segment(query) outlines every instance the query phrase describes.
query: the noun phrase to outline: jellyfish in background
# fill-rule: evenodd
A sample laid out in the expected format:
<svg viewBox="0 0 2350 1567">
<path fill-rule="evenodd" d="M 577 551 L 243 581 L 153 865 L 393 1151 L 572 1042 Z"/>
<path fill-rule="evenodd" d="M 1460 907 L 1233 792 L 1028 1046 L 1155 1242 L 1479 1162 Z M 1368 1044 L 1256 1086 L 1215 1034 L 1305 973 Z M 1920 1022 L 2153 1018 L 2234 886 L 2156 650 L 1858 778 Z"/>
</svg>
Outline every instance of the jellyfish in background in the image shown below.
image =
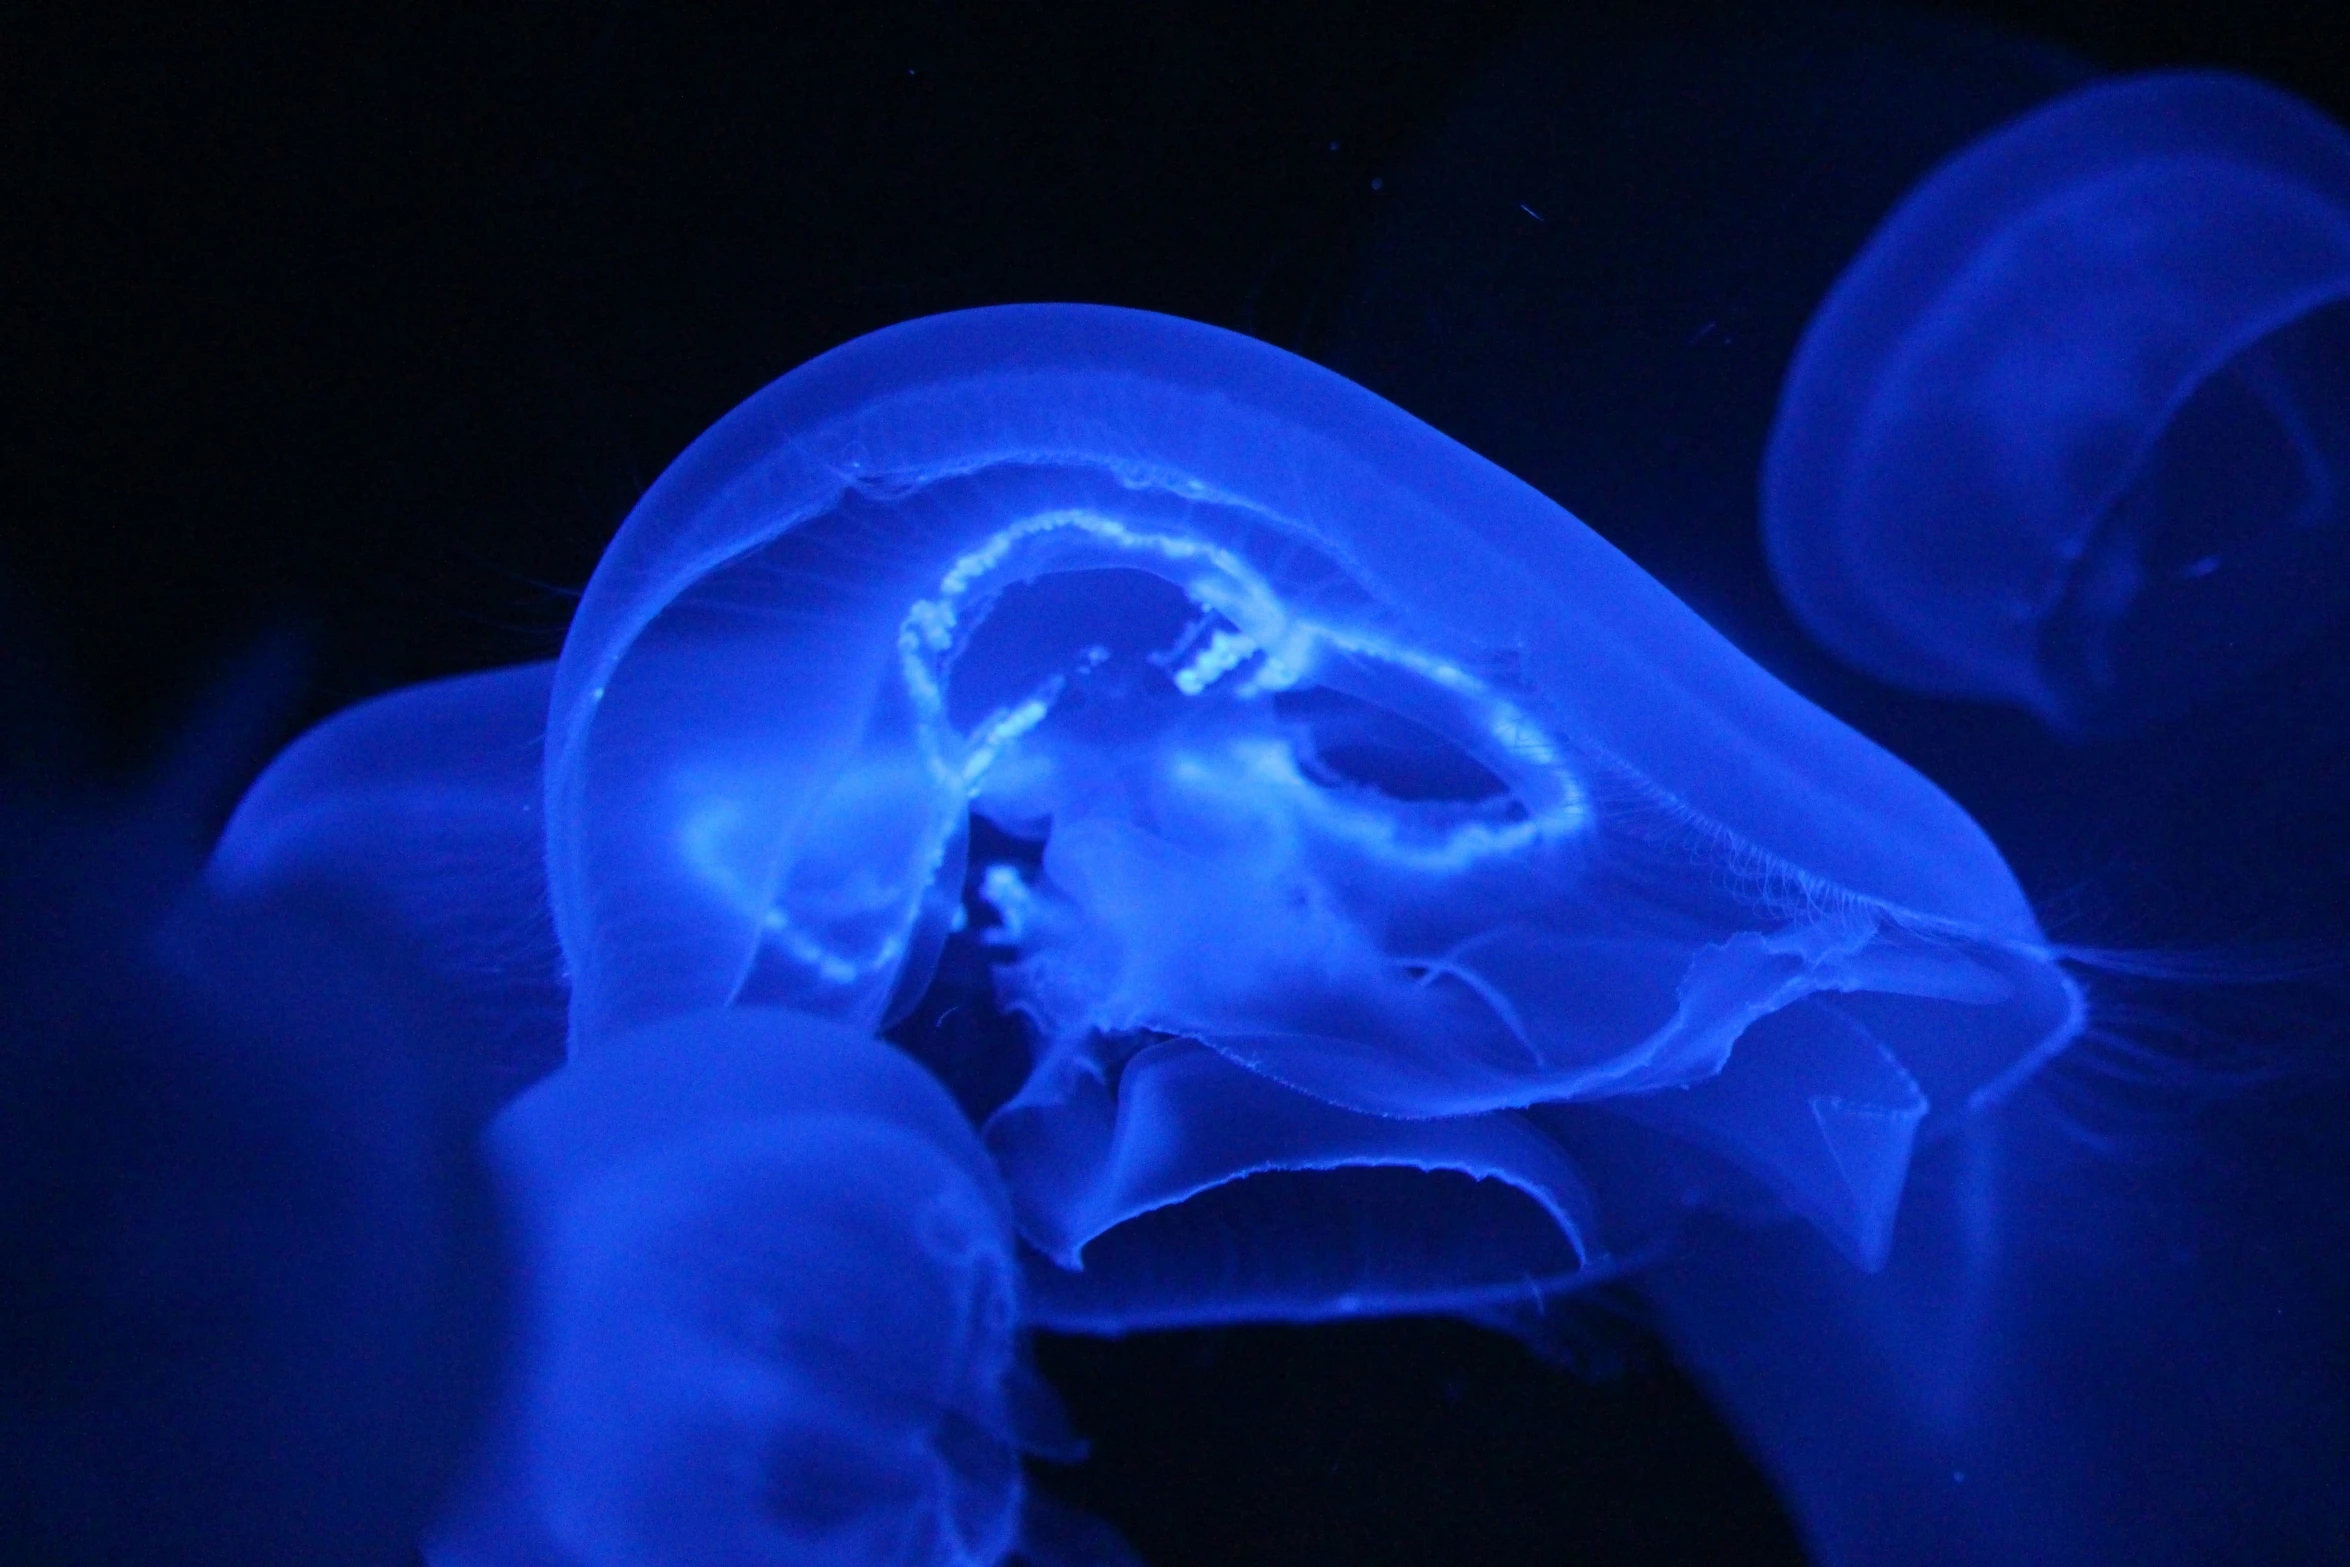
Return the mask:
<svg viewBox="0 0 2350 1567">
<path fill-rule="evenodd" d="M 541 755 L 553 665 L 535 664 L 442 680 L 401 690 L 342 711 L 289 746 L 246 792 L 210 857 L 206 879 L 225 894 L 246 896 L 289 885 L 332 886 L 399 934 L 436 985 L 450 1037 L 438 1042 L 474 1118 L 480 1121 L 564 1058 L 566 992 L 559 951 L 546 913 Z"/>
<path fill-rule="evenodd" d="M 1142 312 L 1049 305 L 964 312 L 877 332 L 800 368 L 735 411 L 672 465 L 617 536 L 584 597 L 555 679 L 547 748 L 548 889 L 571 972 L 573 1050 L 585 1062 L 627 1030 L 716 1007 L 787 1004 L 872 1030 L 915 1004 L 950 939 L 993 946 L 1002 1001 L 1029 1020 L 1037 1048 L 1023 1087 L 987 1124 L 1031 1258 L 1030 1307 L 1040 1324 L 1081 1329 L 1442 1310 L 1521 1325 L 1546 1297 L 1642 1258 L 1693 1204 L 1804 1216 L 1861 1268 L 1883 1261 L 1911 1150 L 2024 1079 L 2079 1030 L 2082 1005 L 1991 843 L 1932 785 L 1772 680 L 1571 516 L 1471 453 L 1343 379 L 1247 338 Z"/>
<path fill-rule="evenodd" d="M 329 886 L 295 877 L 231 895 L 200 877 L 205 821 L 245 755 L 241 721 L 196 726 L 158 775 L 136 790 L 110 790 L 57 764 L 54 711 L 31 736 L 0 723 L 0 753 L 51 751 L 38 773 L 0 777 L 0 1560 L 70 1564 L 235 1564 L 318 1560 L 401 1567 L 485 1407 L 503 1301 L 491 1193 L 434 1052 L 446 1025 L 432 978 L 393 931 Z M 19 699 L 30 663 L 4 659 Z"/>
<path fill-rule="evenodd" d="M 2082 748 L 1991 706 L 1954 705 L 1857 678 L 1816 653 L 1770 592 L 1753 506 L 1773 396 L 1809 311 L 1885 209 L 1938 158 L 2083 78 L 2087 63 L 1947 21 L 1799 5 L 1686 47 L 1676 34 L 1596 51 L 1526 40 L 1389 184 L 1376 230 L 1322 348 L 1334 363 L 1569 502 L 1746 647 L 1952 790 L 2031 885 L 2071 893 L 2070 935 L 2219 947 L 2270 935 L 2341 951 L 2350 885 L 2339 679 L 2249 684 L 2184 721 Z M 1772 1476 L 1822 1567 L 1917 1563 L 2323 1561 L 2350 1551 L 2350 1433 L 2340 1395 L 2350 1284 L 2340 1216 L 2349 1184 L 2337 990 L 2164 983 L 2137 994 L 2111 973 L 2100 978 L 2101 1027 L 2031 1084 L 1917 1150 L 1884 1269 L 1866 1274 L 1801 1228 L 1696 1221 L 1634 1282 L 1668 1341 Z M 2203 460 L 2198 441 L 2235 439 L 2196 392 L 2158 443 L 2166 507 L 2197 493 L 2179 482 L 2291 477 L 2265 413 L 2240 425 L 2243 472 Z M 2330 592 L 2322 527 L 2263 547 L 2307 549 L 2311 575 L 2246 591 L 2274 596 L 2237 634 L 2286 633 Z M 2167 654 L 2156 646 L 2091 722 L 2117 727 Z M 2315 421 L 2345 386 L 2296 358 L 2298 409 Z M 1978 506 L 1966 537 L 2012 549 L 2021 535 Z M 1903 448 L 1930 486 L 1946 451 L 1937 430 Z M 1926 318 L 1914 292 L 1892 299 L 1881 343 Z M 2248 1052 L 2296 1070 L 2230 1083 L 2225 1065 Z M 2339 307 L 2322 307 L 2270 343 L 2321 340 Z M 2184 138 L 2217 123 L 2180 95 L 2168 134 Z M 1878 393 L 1874 370 L 1811 391 L 1860 401 Z M 2149 588 L 2142 616 L 2114 646 L 2144 646 L 2161 595 Z M 2203 645 L 2218 677 L 2250 676 L 2249 660 Z M 1856 587 L 1908 583 L 1921 607 L 1942 584 L 1883 573 Z M 2093 295 L 2050 288 L 2023 302 L 2071 309 Z M 1953 412 L 1954 452 L 1982 421 Z M 2124 1020 L 2174 1032 L 2111 1039 Z M 2236 83 L 2230 94 L 2273 107 L 2277 95 Z M 2305 109 L 2284 120 L 2333 138 Z M 1966 396 L 1962 377 L 1917 387 Z"/>
<path fill-rule="evenodd" d="M 2231 687 L 2338 616 L 2350 592 L 2350 135 L 2295 98 L 2249 80 L 2213 73 L 2162 73 L 2085 87 L 1982 139 L 1933 172 L 1887 219 L 1820 307 L 1788 374 L 1763 476 L 1763 532 L 1774 578 L 1805 626 L 1833 651 L 1877 677 L 1918 690 L 2017 703 L 2071 737 L 2112 735 L 2174 714 Z"/>
<path fill-rule="evenodd" d="M 1073 1457 L 1076 1443 L 1019 1353 L 1018 1273 L 1002 1187 L 970 1127 L 938 1084 L 893 1047 L 812 1018 L 764 1008 L 689 1016 L 610 1042 L 515 1102 L 489 1136 L 522 1240 L 528 1319 L 507 1417 L 483 1469 L 427 1549 L 436 1567 L 838 1564 L 842 1567 L 988 1567 L 1014 1553 L 1039 1567 L 1126 1567 L 1133 1560 L 1106 1530 L 1025 1494 L 1022 1449 Z"/>
<path fill-rule="evenodd" d="M 1956 148 L 2094 76 L 2090 62 L 1969 18 L 1822 0 L 1756 7 L 1673 8 L 1605 24 L 1563 16 L 1511 40 L 1384 183 L 1363 244 L 1328 290 L 1302 351 L 1401 406 L 1559 501 L 1780 677 L 1852 722 L 1867 685 L 1815 650 L 1772 590 L 1755 529 L 1754 491 L 1785 366 L 1821 297 L 1899 197 Z"/>
</svg>

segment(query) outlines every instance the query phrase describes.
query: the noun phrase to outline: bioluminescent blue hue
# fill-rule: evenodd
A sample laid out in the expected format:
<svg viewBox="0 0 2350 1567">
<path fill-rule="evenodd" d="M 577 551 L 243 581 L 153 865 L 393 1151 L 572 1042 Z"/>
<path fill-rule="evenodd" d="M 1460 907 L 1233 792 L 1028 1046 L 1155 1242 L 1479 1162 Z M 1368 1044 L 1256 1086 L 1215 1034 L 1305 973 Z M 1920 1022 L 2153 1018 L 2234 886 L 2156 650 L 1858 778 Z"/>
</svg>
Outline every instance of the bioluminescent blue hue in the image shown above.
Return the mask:
<svg viewBox="0 0 2350 1567">
<path fill-rule="evenodd" d="M 342 712 L 290 745 L 246 792 L 213 854 L 208 873 L 213 884 L 233 893 L 324 882 L 373 910 L 411 945 L 439 983 L 447 1015 L 461 1026 L 462 1071 L 484 1115 L 563 1058 L 565 995 L 560 956 L 546 912 L 541 759 L 553 665 L 538 663 L 409 687 Z"/>
<path fill-rule="evenodd" d="M 962 312 L 879 331 L 796 370 L 726 417 L 662 476 L 615 540 L 584 596 L 555 680 L 547 768 L 550 893 L 574 981 L 572 1040 L 585 1059 L 627 1028 L 729 1003 L 784 1003 L 872 1029 L 919 997 L 950 934 L 996 947 L 1002 997 L 1032 1023 L 1038 1052 L 1026 1085 L 987 1128 L 1029 1242 L 1038 1320 L 1077 1328 L 1404 1309 L 1499 1312 L 1613 1268 L 1696 1200 L 1802 1213 L 1865 1266 L 1882 1258 L 1914 1136 L 2013 1081 L 2072 1037 L 2080 1007 L 1998 853 L 1928 782 L 1772 680 L 1566 511 L 1377 397 L 1267 345 L 1193 323 L 1118 309 L 1045 305 Z"/>
<path fill-rule="evenodd" d="M 1820 298 L 1899 197 L 1954 150 L 2096 74 L 2085 61 L 1950 11 L 1799 0 L 1789 5 L 1627 9 L 1623 25 L 1594 28 L 1572 7 L 1512 38 L 1385 180 L 1366 236 L 1328 310 L 1316 310 L 1312 356 L 1413 412 L 1571 509 L 1773 672 L 1853 721 L 1810 667 L 1817 661 L 1772 590 L 1754 523 L 1756 481 L 1784 371 Z"/>
<path fill-rule="evenodd" d="M 2341 611 L 2350 588 L 2350 136 L 2297 99 L 2245 79 L 2199 73 L 2149 75 L 2081 89 L 1964 149 L 1919 186 L 1882 226 L 1821 307 L 1789 373 L 1763 475 L 1763 527 L 1774 576 L 1799 617 L 1832 650 L 1878 677 L 1921 690 L 2021 703 L 2070 735 L 2108 733 L 2162 717 L 2228 686 Z"/>
<path fill-rule="evenodd" d="M 570 1567 L 984 1567 L 1022 1542 L 1022 1447 L 1068 1450 L 1057 1407 L 1020 1358 L 1018 1276 L 1008 1202 L 977 1138 L 943 1088 L 893 1047 L 802 1014 L 749 1008 L 682 1018 L 602 1046 L 526 1094 L 493 1125 L 490 1140 L 520 1233 L 530 1317 L 502 1449 L 430 1552 L 435 1563 L 563 1563 Z M 1121 1553 L 1052 1558 L 1023 1547 L 1029 1559 L 1065 1567 L 1122 1560 Z"/>
<path fill-rule="evenodd" d="M 1921 1157 L 1889 1266 L 1866 1277 L 1791 1228 L 1694 1236 L 1643 1280 L 1660 1326 L 1778 1482 L 1820 1567 L 1901 1567 L 1918 1562 L 2194 1567 L 2211 1562 L 2334 1561 L 2350 1521 L 2350 1413 L 2340 1396 L 2346 1272 L 2340 1260 L 2343 1089 L 2305 1084 L 2204 1111 L 2128 1159 L 2089 1146 L 2035 1094 L 2022 1094 Z"/>
<path fill-rule="evenodd" d="M 2158 566 L 2112 629 L 2113 689 L 2062 688 L 2071 730 L 2120 728 L 2228 679 L 2240 685 L 2186 720 L 2085 749 L 1989 708 L 1930 700 L 1828 668 L 1769 594 L 1753 507 L 1772 406 L 1804 321 L 1900 194 L 1976 138 L 2080 83 L 2083 67 L 1966 24 L 1822 3 L 1631 31 L 1631 45 L 1572 27 L 1518 42 L 1395 175 L 1321 352 L 1574 507 L 1727 632 L 1965 800 L 2030 886 L 2069 889 L 2068 934 L 2195 948 L 2273 934 L 2340 951 L 2350 863 L 2343 830 L 2342 617 L 2271 679 L 2246 681 L 2252 660 L 2325 613 L 2350 570 L 2321 526 L 2295 533 L 2272 485 L 2304 475 L 2284 426 L 2297 417 L 2312 493 L 2335 471 L 2350 370 L 2334 306 L 2270 334 L 2169 408 L 2119 409 L 2156 448 L 2112 526 L 2137 527 L 2144 559 L 2219 563 L 2167 585 Z M 2103 976 L 2097 1029 L 2045 1075 L 1917 1152 L 1885 1267 L 1867 1275 L 1802 1227 L 1693 1223 L 1629 1286 L 1779 1489 L 1817 1567 L 2333 1561 L 2350 1537 L 2350 1414 L 2339 1395 L 2350 1291 L 2340 1216 L 2350 1182 L 2339 1080 L 2243 1082 L 2212 1065 L 2255 1049 L 2269 1062 L 2338 1059 L 2340 993 L 2178 982 L 2131 995 L 2128 978 Z M 1986 432 L 2044 455 L 2090 431 L 2049 411 L 2060 369 L 2089 389 L 2133 342 L 2166 354 L 2218 318 L 2200 303 L 2167 324 L 2142 307 L 2188 247 L 2109 223 L 2092 239 L 2145 242 L 2135 278 L 2059 286 L 2063 253 L 2044 249 L 2008 294 L 1977 280 L 1936 297 L 1872 273 L 1870 323 L 1831 303 L 1807 352 L 1804 408 L 1919 414 L 1874 456 L 1844 427 L 1809 453 L 1812 490 L 1862 498 L 1861 458 L 1908 499 L 1845 516 L 1876 529 L 1932 522 L 1938 545 L 2008 551 L 1992 567 L 2053 558 L 2001 511 L 1934 488 L 1988 466 Z M 2048 221 L 2091 182 L 2054 165 L 1942 216 L 1949 274 Z M 2205 175 L 2255 183 L 2258 109 L 2223 122 L 2196 102 L 2278 100 L 2245 85 L 2138 100 L 2215 156 Z M 1836 581 L 1855 595 L 1899 586 L 1922 634 L 1975 635 L 1957 575 L 1890 567 Z M 2015 658 L 2077 669 L 2083 621 L 2074 618 Z M 2295 254 L 2287 249 L 2180 283 L 2189 304 Z M 1957 374 L 1911 350 L 1937 330 L 1983 363 Z M 2160 217 L 2217 245 L 2266 238 L 2196 229 L 2214 210 L 2183 202 Z M 2117 177 L 2154 178 L 2114 137 L 2097 150 Z M 2336 133 L 2288 107 L 2319 144 Z M 2075 267 L 2126 259 L 2091 246 Z"/>
<path fill-rule="evenodd" d="M 182 783 L 224 781 L 244 759 L 182 752 L 163 787 L 117 797 L 93 781 L 51 771 L 23 790 L 0 778 L 0 1561 L 119 1567 L 241 1567 L 258 1562 L 404 1560 L 485 1405 L 502 1299 L 488 1193 L 467 1125 L 443 1097 L 433 1050 L 446 1025 L 433 981 L 379 925 L 315 886 L 226 894 L 201 880 L 201 822 L 216 802 L 177 792 Z"/>
</svg>

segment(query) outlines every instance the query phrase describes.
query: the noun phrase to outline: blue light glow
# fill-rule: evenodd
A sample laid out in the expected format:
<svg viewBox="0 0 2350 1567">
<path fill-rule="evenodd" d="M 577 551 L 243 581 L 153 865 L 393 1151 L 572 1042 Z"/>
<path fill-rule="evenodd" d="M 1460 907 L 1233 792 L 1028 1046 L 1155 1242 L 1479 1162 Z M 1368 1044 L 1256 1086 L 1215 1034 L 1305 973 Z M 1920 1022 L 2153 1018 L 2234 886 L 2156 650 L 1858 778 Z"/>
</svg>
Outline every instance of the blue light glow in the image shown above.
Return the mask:
<svg viewBox="0 0 2350 1567">
<path fill-rule="evenodd" d="M 1763 480 L 1763 526 L 1775 578 L 1799 617 L 1832 650 L 1878 677 L 1921 690 L 2020 703 L 2066 734 L 2090 738 L 2144 725 L 2230 687 L 2337 615 L 2350 597 L 2350 524 L 2341 505 L 2350 441 L 2350 136 L 2296 98 L 2241 77 L 2176 72 L 2101 83 L 2074 92 L 1965 148 L 1920 185 L 1884 223 L 1815 315 L 1785 386 Z"/>
<path fill-rule="evenodd" d="M 1260 342 L 1137 311 L 1049 305 L 964 312 L 881 331 L 802 367 L 724 419 L 660 479 L 615 540 L 584 598 L 553 687 L 546 784 L 551 898 L 572 971 L 574 1051 L 658 1019 L 730 1004 L 787 1004 L 872 1030 L 915 1003 L 949 934 L 981 912 L 1001 994 L 1035 1035 L 1027 1085 L 986 1128 L 1027 1241 L 1038 1321 L 1083 1328 L 1414 1309 L 1492 1314 L 1619 1268 L 1661 1238 L 1623 1187 L 1758 1185 L 1868 1268 L 1882 1262 L 1914 1138 L 1999 1093 L 2072 1038 L 2082 1010 L 2003 863 L 1970 820 L 1921 778 L 1773 681 L 1564 510 L 1376 397 Z M 1586 1148 L 1591 1108 L 1655 1151 L 1621 1166 Z M 1019 862 L 967 864 L 977 819 Z"/>
<path fill-rule="evenodd" d="M 516 1101 L 489 1136 L 519 1236 L 526 1321 L 515 1385 L 490 1458 L 431 1546 L 435 1567 L 562 1561 L 584 1567 L 771 1563 L 991 1567 L 1015 1548 L 1048 1567 L 1109 1567 L 1117 1556 L 1057 1557 L 1022 1539 L 1028 1505 L 1020 1452 L 1074 1453 L 1053 1399 L 1024 1363 L 1010 1215 L 997 1176 L 952 1101 L 917 1065 L 886 1045 L 811 1018 L 760 1008 L 683 1018 L 605 1047 Z"/>
</svg>

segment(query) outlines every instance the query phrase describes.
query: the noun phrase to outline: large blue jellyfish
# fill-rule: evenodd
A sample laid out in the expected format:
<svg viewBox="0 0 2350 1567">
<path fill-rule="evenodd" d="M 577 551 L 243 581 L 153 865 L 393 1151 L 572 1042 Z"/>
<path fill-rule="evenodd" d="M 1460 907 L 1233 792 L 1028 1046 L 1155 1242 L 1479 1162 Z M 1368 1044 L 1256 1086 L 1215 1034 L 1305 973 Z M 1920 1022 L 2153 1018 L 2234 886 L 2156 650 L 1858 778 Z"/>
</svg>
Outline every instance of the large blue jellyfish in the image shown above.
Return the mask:
<svg viewBox="0 0 2350 1567">
<path fill-rule="evenodd" d="M 572 978 L 572 1045 L 587 1060 L 625 1031 L 718 1006 L 785 1003 L 871 1030 L 915 1004 L 949 939 L 992 946 L 1001 994 L 1035 1035 L 1025 1085 L 987 1126 L 1034 1260 L 1031 1305 L 1042 1324 L 1089 1329 L 1416 1308 L 1504 1318 L 1641 1257 L 1692 1204 L 1806 1217 L 1862 1267 L 1882 1262 L 1913 1144 L 1997 1096 L 2074 1037 L 2082 1005 L 1988 839 L 1928 782 L 1772 680 L 1567 512 L 1372 394 L 1274 348 L 1204 326 L 1130 311 L 1051 305 L 961 312 L 877 332 L 794 371 L 714 426 L 651 489 L 596 571 L 556 671 L 547 746 L 548 888 Z"/>
<path fill-rule="evenodd" d="M 1916 188 L 1884 223 L 1822 304 L 1788 373 L 1763 477 L 1763 531 L 1774 577 L 1801 620 L 1829 648 L 1876 676 L 1917 690 L 2018 703 L 2073 737 L 2112 734 L 2170 715 L 2242 679 L 2337 615 L 2350 597 L 2350 519 L 2343 506 L 2350 433 L 2350 136 L 2297 99 L 2248 80 L 2215 73 L 2165 73 L 2099 84 L 2074 92 L 1967 147 Z"/>
<path fill-rule="evenodd" d="M 489 1135 L 519 1234 L 527 1318 L 506 1419 L 481 1471 L 429 1548 L 435 1564 L 728 1567 L 789 1562 L 804 1567 L 990 1567 L 1012 1552 L 1049 1567 L 1111 1567 L 1131 1560 L 1109 1534 L 1025 1494 L 1021 1451 L 1074 1452 L 1055 1402 L 1023 1363 L 1011 1218 L 997 1175 L 955 1103 L 919 1066 L 889 1045 L 800 1014 L 750 1008 L 685 1017 L 606 1044 L 513 1103 Z"/>
</svg>

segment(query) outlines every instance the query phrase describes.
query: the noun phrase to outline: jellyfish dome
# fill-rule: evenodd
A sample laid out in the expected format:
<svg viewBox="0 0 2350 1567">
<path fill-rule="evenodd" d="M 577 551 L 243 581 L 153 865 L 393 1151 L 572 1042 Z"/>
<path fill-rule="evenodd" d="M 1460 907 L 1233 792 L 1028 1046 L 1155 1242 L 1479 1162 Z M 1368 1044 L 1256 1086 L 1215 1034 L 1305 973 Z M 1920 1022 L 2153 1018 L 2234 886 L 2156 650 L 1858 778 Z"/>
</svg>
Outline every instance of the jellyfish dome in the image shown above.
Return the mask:
<svg viewBox="0 0 2350 1567">
<path fill-rule="evenodd" d="M 566 997 L 560 955 L 546 913 L 540 764 L 553 665 L 539 662 L 405 687 L 338 713 L 288 746 L 246 791 L 209 858 L 206 881 L 224 893 L 247 897 L 292 886 L 330 886 L 396 932 L 434 983 L 453 1037 L 441 1042 L 451 1076 L 478 1122 L 564 1058 Z"/>
<path fill-rule="evenodd" d="M 520 1233 L 529 1321 L 500 1450 L 430 1552 L 439 1564 L 830 1564 L 851 1567 L 988 1567 L 1022 1541 L 1024 1447 L 1069 1454 L 1057 1407 L 1019 1355 L 1018 1279 L 1008 1206 L 979 1142 L 943 1089 L 893 1047 L 818 1020 L 764 1008 L 685 1017 L 614 1043 L 522 1096 L 496 1123 L 489 1139 Z M 1059 1567 L 1104 1559 L 1042 1555 Z"/>
<path fill-rule="evenodd" d="M 871 1030 L 920 999 L 949 940 L 987 947 L 996 995 L 1033 1035 L 1024 1085 L 985 1127 L 1028 1245 L 1035 1319 L 1078 1329 L 1413 1309 L 1492 1315 L 1621 1268 L 1694 1202 L 1809 1218 L 1864 1267 L 1883 1258 L 1912 1142 L 2029 1071 L 2077 1030 L 2081 1006 L 2002 859 L 1969 817 L 1920 776 L 1774 681 L 1590 530 L 1537 492 L 1358 386 L 1263 343 L 1134 310 L 1038 305 L 951 313 L 871 334 L 788 374 L 714 426 L 646 494 L 589 584 L 554 680 L 546 773 L 550 898 L 571 973 L 574 1052 L 664 1018 L 715 1007 L 786 1004 Z"/>
<path fill-rule="evenodd" d="M 2350 527 L 2342 494 L 2350 424 L 2350 135 L 2289 94 L 2225 73 L 2158 73 L 2080 88 L 1962 150 L 1916 188 L 1881 226 L 1814 316 L 1783 389 L 1762 478 L 1763 530 L 1772 573 L 1800 620 L 1831 650 L 1875 676 L 1917 690 L 2020 704 L 2074 738 L 2116 733 L 2164 718 L 2237 683 L 2336 616 L 2350 596 Z"/>
</svg>

